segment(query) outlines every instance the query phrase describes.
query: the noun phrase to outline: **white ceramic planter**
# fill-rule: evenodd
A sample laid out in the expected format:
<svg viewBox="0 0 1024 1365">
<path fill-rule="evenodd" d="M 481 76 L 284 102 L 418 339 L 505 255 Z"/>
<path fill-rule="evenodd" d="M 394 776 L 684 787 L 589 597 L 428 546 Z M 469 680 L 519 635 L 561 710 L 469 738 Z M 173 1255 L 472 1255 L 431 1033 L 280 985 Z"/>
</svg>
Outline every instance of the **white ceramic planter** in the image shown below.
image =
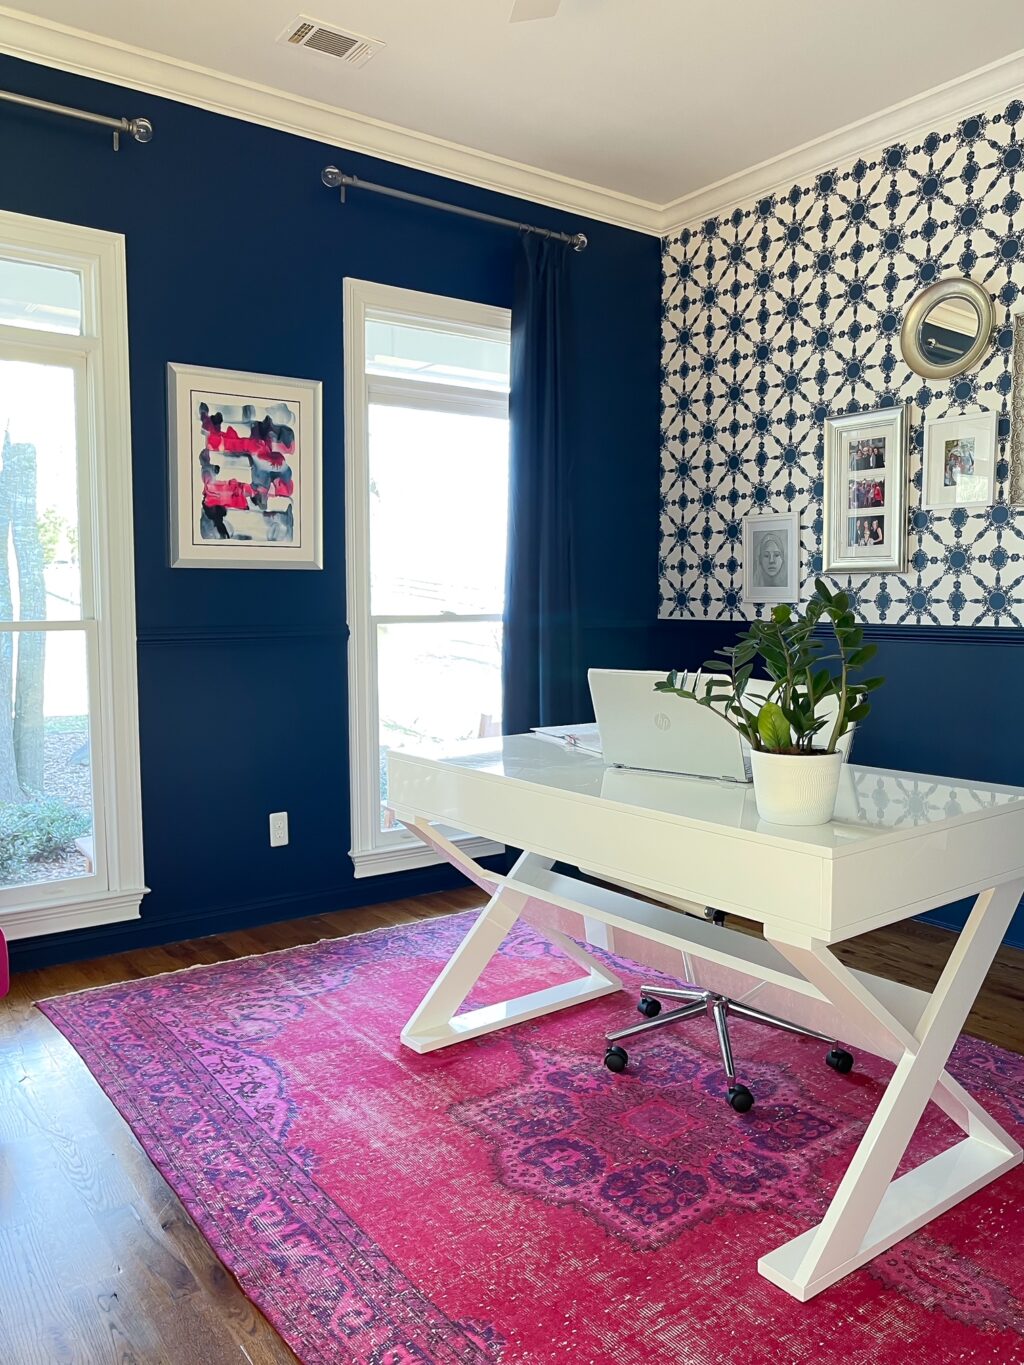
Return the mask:
<svg viewBox="0 0 1024 1365">
<path fill-rule="evenodd" d="M 750 755 L 757 811 L 763 820 L 780 825 L 815 825 L 827 823 L 833 816 L 842 764 L 842 754 L 785 755 L 753 750 Z"/>
</svg>

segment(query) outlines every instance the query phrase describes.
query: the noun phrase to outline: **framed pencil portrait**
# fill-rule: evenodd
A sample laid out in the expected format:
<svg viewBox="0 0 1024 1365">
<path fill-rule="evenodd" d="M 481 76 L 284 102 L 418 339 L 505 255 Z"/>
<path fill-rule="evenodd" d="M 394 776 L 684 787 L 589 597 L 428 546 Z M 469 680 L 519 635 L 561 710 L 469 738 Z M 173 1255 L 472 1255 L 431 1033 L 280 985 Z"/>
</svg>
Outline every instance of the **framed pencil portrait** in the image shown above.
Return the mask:
<svg viewBox="0 0 1024 1365">
<path fill-rule="evenodd" d="M 763 513 L 747 515 L 743 527 L 743 601 L 749 604 L 770 604 L 795 603 L 798 597 L 799 539 L 799 519 L 796 513 L 773 514 Z"/>
<path fill-rule="evenodd" d="M 978 410 L 937 419 L 926 418 L 924 429 L 924 453 L 922 483 L 922 507 L 935 510 L 948 510 L 956 507 L 987 508 L 995 502 L 996 480 L 998 413 Z"/>
<path fill-rule="evenodd" d="M 823 565 L 825 572 L 874 572 L 904 568 L 906 549 L 906 448 L 908 429 L 907 406 L 852 413 L 826 419 L 824 448 Z"/>
</svg>

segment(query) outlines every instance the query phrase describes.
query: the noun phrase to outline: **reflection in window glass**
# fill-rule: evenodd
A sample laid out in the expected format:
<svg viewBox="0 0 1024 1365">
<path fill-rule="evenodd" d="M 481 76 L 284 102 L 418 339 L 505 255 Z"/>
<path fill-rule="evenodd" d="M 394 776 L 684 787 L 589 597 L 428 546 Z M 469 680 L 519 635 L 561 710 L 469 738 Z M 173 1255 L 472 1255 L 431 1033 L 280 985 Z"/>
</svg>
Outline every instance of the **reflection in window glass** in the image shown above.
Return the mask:
<svg viewBox="0 0 1024 1365">
<path fill-rule="evenodd" d="M 502 708 L 501 669 L 502 623 L 497 621 L 378 625 L 377 631 L 380 768 L 382 828 L 390 827 L 386 804 L 386 754 L 390 748 L 412 748 L 418 753 L 441 752 L 453 742 L 495 734 L 500 732 Z"/>
<path fill-rule="evenodd" d="M 75 373 L 70 367 L 0 359 L 0 443 L 0 515 L 7 544 L 0 545 L 0 621 L 80 619 L 82 613 L 77 484 Z"/>
<path fill-rule="evenodd" d="M 0 632 L 0 888 L 63 880 L 88 875 L 93 863 L 93 813 L 86 636 L 81 630 L 39 631 Z"/>
<path fill-rule="evenodd" d="M 503 610 L 508 486 L 508 420 L 439 409 L 435 411 L 370 403 L 369 436 L 371 579 L 371 610 L 374 615 L 500 614 Z"/>
<path fill-rule="evenodd" d="M 377 320 L 368 320 L 366 326 L 366 373 L 465 387 L 507 392 L 509 384 L 510 346 L 509 340 Z"/>
<path fill-rule="evenodd" d="M 0 257 L 0 324 L 53 332 L 80 335 L 82 330 L 82 287 L 80 275 L 75 271 Z"/>
</svg>

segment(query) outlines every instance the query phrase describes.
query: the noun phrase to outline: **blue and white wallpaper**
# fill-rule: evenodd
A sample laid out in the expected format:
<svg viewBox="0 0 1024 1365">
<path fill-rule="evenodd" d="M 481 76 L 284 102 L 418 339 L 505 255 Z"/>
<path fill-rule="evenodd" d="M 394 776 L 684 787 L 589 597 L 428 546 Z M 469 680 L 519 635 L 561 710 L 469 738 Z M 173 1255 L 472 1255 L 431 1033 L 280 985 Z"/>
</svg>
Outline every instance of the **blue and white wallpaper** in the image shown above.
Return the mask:
<svg viewBox="0 0 1024 1365">
<path fill-rule="evenodd" d="M 912 401 L 906 571 L 840 577 L 865 622 L 929 626 L 1024 626 L 1024 510 L 1007 506 L 1013 310 L 1024 284 L 1024 102 L 1016 101 L 905 145 L 894 145 L 778 194 L 745 204 L 667 240 L 664 249 L 661 617 L 741 620 L 758 613 L 742 601 L 742 525 L 752 511 L 800 513 L 802 596 L 821 569 L 823 424 L 825 416 Z M 950 381 L 925 381 L 903 363 L 898 339 L 905 307 L 922 286 L 951 273 L 967 275 L 987 286 L 997 303 L 997 339 L 978 371 Z M 922 511 L 921 504 L 922 417 L 979 408 L 999 411 L 1000 460 L 997 505 L 986 511 Z"/>
</svg>

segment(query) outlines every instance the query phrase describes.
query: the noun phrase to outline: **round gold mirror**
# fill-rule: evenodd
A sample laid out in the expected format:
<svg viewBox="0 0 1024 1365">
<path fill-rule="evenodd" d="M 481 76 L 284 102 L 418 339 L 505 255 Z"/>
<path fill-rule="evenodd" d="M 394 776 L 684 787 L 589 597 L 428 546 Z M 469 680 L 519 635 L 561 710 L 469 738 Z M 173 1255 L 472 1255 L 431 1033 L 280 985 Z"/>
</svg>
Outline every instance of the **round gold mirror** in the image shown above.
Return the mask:
<svg viewBox="0 0 1024 1365">
<path fill-rule="evenodd" d="M 983 287 L 968 278 L 956 277 L 939 281 L 923 289 L 912 302 L 905 315 L 900 341 L 903 357 L 912 371 L 926 378 L 939 379 L 949 378 L 976 367 L 990 345 L 996 322 L 995 308 L 991 297 Z"/>
</svg>

